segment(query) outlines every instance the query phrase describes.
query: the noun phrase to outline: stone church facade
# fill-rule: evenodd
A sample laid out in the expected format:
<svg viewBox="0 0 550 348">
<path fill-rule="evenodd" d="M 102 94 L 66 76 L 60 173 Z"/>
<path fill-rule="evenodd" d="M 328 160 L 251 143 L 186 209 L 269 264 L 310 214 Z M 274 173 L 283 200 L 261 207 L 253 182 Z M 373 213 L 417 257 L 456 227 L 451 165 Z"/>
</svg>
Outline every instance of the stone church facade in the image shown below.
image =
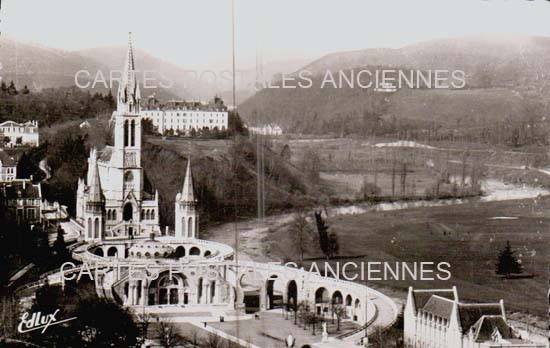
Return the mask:
<svg viewBox="0 0 550 348">
<path fill-rule="evenodd" d="M 153 233 L 160 234 L 158 192 L 144 189 L 144 174 L 141 162 L 142 138 L 142 132 L 140 112 L 141 104 L 141 95 L 136 73 L 132 45 L 130 41 L 123 73 L 117 95 L 117 108 L 113 113 L 111 122 L 114 126 L 114 146 L 107 146 L 101 150 L 92 149 L 88 161 L 88 170 L 86 179 L 80 179 L 78 183 L 76 215 L 78 222 L 85 228 L 85 240 L 99 240 L 111 237 L 124 237 L 147 236 Z M 187 202 L 188 212 L 195 202 Z M 194 223 L 196 218 L 191 217 Z"/>
</svg>

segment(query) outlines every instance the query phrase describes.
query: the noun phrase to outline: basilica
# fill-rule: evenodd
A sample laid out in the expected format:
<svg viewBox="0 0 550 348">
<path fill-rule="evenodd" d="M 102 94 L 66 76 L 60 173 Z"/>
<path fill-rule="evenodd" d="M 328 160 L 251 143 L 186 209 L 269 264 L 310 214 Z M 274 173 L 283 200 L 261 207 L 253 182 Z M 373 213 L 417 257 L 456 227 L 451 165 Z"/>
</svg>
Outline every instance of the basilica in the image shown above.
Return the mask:
<svg viewBox="0 0 550 348">
<path fill-rule="evenodd" d="M 111 121 L 114 125 L 114 146 L 107 146 L 100 151 L 92 148 L 88 162 L 87 178 L 78 181 L 76 219 L 85 229 L 84 240 L 100 240 L 113 237 L 123 237 L 148 236 L 152 233 L 160 235 L 159 218 L 158 191 L 150 192 L 144 189 L 144 175 L 141 163 L 142 132 L 140 110 L 141 95 L 136 73 L 132 45 L 130 40 L 123 72 L 117 95 L 117 108 L 113 113 Z M 176 202 L 176 236 L 198 237 L 198 223 L 195 207 L 190 165 L 188 164 L 185 185 Z"/>
</svg>

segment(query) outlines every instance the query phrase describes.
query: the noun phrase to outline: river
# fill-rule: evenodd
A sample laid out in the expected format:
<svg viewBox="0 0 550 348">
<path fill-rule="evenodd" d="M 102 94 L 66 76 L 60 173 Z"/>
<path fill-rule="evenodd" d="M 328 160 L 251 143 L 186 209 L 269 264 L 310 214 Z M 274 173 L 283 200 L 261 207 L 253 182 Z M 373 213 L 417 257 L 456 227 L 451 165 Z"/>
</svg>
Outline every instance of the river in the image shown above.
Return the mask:
<svg viewBox="0 0 550 348">
<path fill-rule="evenodd" d="M 361 203 L 329 207 L 325 212 L 329 217 L 347 215 L 362 214 L 375 211 L 387 211 L 425 207 L 431 207 L 479 202 L 489 202 L 509 200 L 530 199 L 550 194 L 549 190 L 543 188 L 524 185 L 510 184 L 494 179 L 486 179 L 482 184 L 484 195 L 476 198 L 409 201 L 400 201 L 388 203 Z M 235 223 L 226 223 L 208 229 L 207 238 L 211 240 L 235 246 L 235 235 L 238 235 L 238 250 L 239 258 L 243 260 L 264 261 L 262 262 L 272 261 L 267 252 L 263 239 L 272 229 L 276 229 L 291 222 L 293 218 L 293 213 L 270 215 L 262 221 L 252 219 Z"/>
</svg>

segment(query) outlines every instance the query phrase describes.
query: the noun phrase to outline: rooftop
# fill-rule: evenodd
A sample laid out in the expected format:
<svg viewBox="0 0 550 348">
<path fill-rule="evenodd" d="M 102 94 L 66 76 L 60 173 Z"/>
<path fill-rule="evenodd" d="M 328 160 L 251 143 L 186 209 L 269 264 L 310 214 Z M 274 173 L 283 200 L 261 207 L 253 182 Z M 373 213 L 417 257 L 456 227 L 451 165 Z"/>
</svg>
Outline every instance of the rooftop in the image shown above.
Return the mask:
<svg viewBox="0 0 550 348">
<path fill-rule="evenodd" d="M 170 100 L 164 103 L 161 103 L 153 97 L 150 97 L 142 106 L 142 111 L 157 111 L 155 110 L 172 111 L 180 110 L 185 111 L 185 110 L 194 111 L 227 111 L 227 107 L 221 98 L 215 97 L 213 101 L 208 102 L 192 100 Z"/>
<path fill-rule="evenodd" d="M 40 184 L 34 184 L 29 180 L 16 180 L 4 184 L 0 186 L 1 190 L 1 194 L 8 200 L 19 199 L 41 199 L 41 191 Z"/>
<path fill-rule="evenodd" d="M 0 149 L 0 163 L 4 166 L 16 166 L 17 163 L 14 157 L 11 156 L 2 149 Z"/>
</svg>

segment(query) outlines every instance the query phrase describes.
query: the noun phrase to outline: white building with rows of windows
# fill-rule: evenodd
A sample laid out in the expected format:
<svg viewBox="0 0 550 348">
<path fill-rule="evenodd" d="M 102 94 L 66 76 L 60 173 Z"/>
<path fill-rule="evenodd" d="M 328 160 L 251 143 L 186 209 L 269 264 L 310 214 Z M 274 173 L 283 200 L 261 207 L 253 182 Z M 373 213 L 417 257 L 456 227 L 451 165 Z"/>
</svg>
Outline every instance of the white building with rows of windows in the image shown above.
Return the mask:
<svg viewBox="0 0 550 348">
<path fill-rule="evenodd" d="M 215 97 L 214 101 L 209 103 L 194 101 L 173 100 L 162 106 L 153 104 L 142 108 L 139 115 L 144 119 L 150 119 L 160 134 L 165 134 L 168 130 L 178 134 L 184 134 L 189 135 L 193 130 L 196 131 L 207 129 L 211 131 L 225 131 L 228 127 L 228 113 L 227 108 L 219 97 Z"/>
<path fill-rule="evenodd" d="M 39 146 L 39 140 L 38 121 L 28 121 L 24 123 L 19 123 L 12 121 L 6 121 L 0 124 L 0 140 L 8 146 L 12 147 L 18 145 Z"/>
</svg>

